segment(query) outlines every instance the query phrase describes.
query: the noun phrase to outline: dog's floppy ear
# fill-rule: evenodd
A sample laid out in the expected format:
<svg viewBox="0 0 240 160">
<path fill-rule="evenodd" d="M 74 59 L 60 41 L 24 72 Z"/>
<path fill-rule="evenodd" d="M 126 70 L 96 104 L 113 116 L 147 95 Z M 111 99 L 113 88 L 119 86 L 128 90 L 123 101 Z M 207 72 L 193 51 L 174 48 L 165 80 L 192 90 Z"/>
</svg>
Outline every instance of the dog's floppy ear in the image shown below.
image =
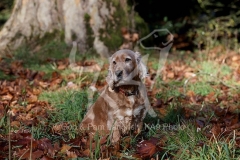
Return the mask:
<svg viewBox="0 0 240 160">
<path fill-rule="evenodd" d="M 140 78 L 142 79 L 148 76 L 148 74 L 146 73 L 148 73 L 146 65 L 143 63 L 141 55 L 139 52 L 135 52 L 135 58 L 137 63 L 138 73 Z"/>
<path fill-rule="evenodd" d="M 111 60 L 112 62 L 112 57 L 109 58 L 109 63 L 108 74 L 106 78 L 106 81 L 111 89 L 113 89 L 114 85 L 113 87 L 113 74 L 111 68 L 112 63 Z"/>
</svg>

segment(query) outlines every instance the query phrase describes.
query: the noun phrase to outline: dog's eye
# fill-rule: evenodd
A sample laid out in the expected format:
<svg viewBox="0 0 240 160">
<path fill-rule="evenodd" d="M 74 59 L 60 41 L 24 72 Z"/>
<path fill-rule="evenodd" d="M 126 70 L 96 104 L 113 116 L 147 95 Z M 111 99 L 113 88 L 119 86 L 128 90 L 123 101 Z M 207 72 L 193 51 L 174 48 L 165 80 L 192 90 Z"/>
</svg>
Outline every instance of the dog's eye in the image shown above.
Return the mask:
<svg viewBox="0 0 240 160">
<path fill-rule="evenodd" d="M 116 61 L 113 61 L 113 64 L 116 65 Z"/>
<path fill-rule="evenodd" d="M 130 58 L 126 58 L 125 61 L 126 62 L 132 61 L 131 60 Z"/>
</svg>

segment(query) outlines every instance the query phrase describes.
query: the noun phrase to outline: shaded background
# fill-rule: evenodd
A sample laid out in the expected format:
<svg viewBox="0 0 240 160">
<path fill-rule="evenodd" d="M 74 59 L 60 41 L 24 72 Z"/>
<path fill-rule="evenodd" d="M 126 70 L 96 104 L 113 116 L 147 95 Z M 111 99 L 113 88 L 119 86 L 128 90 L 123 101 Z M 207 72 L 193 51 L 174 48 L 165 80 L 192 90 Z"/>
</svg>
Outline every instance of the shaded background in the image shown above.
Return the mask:
<svg viewBox="0 0 240 160">
<path fill-rule="evenodd" d="M 143 0 L 128 0 L 129 8 L 130 13 L 132 6 L 135 6 L 134 9 L 139 17 L 135 19 L 136 24 L 136 28 L 130 28 L 132 29 L 140 34 L 140 37 L 143 37 L 153 30 L 156 29 L 167 28 L 170 32 L 174 34 L 174 48 L 184 50 L 190 50 L 192 51 L 196 48 L 205 48 L 208 42 L 205 38 L 207 36 L 211 38 L 220 42 L 224 39 L 228 38 L 233 37 L 239 40 L 240 14 L 239 8 L 240 4 L 239 0 L 230 1 L 226 0 L 219 1 L 213 0 L 187 0 L 183 2 L 170 0 L 166 1 L 150 0 L 147 1 Z M 6 22 L 10 15 L 13 6 L 14 0 L 2 0 L 0 3 L 0 28 Z M 167 36 L 163 35 L 162 39 L 160 34 L 159 39 L 149 39 L 146 43 L 150 44 L 159 45 L 163 40 Z M 142 18 L 144 21 L 143 23 Z"/>
</svg>

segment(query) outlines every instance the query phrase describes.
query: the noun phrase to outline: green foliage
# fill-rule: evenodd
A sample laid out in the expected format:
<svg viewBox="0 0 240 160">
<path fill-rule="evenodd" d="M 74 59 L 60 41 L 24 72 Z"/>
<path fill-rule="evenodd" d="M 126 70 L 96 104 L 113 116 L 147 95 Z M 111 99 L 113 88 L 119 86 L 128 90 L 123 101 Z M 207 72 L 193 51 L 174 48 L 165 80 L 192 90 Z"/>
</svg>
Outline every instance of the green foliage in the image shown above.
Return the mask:
<svg viewBox="0 0 240 160">
<path fill-rule="evenodd" d="M 14 0 L 1 0 L 0 5 L 0 30 L 2 26 L 6 21 L 7 21 L 10 16 L 11 12 L 10 14 L 11 10 L 12 6 L 13 6 Z"/>
<path fill-rule="evenodd" d="M 37 53 L 34 52 L 28 47 L 26 45 L 19 48 L 15 51 L 14 55 L 14 59 L 23 61 L 23 62 L 25 66 L 29 66 L 35 64 L 40 64 L 46 61 L 47 60 L 56 60 L 65 58 L 69 56 L 69 49 L 65 43 L 64 42 L 52 41 L 48 43 L 41 47 Z"/>
<path fill-rule="evenodd" d="M 66 121 L 70 122 L 72 121 L 77 122 L 81 122 L 82 119 L 86 110 L 88 101 L 87 94 L 86 92 L 80 92 L 74 91 L 76 92 L 64 93 L 67 95 L 63 96 L 62 96 L 58 98 L 65 99 L 63 102 L 56 105 L 56 109 L 57 109 L 55 113 L 53 112 L 54 117 L 52 120 L 57 122 Z"/>
<path fill-rule="evenodd" d="M 204 22 L 200 23 L 200 26 L 195 28 L 190 31 L 188 35 L 191 37 L 195 36 L 194 44 L 195 43 L 200 49 L 201 47 L 201 46 L 205 45 L 205 48 L 210 49 L 217 45 L 220 42 L 225 45 L 228 49 L 234 49 L 238 46 L 237 41 L 237 35 L 240 31 L 236 29 L 236 26 L 240 24 L 236 19 L 238 18 L 234 16 L 227 16 L 225 17 L 220 17 L 214 18 L 206 22 Z M 233 40 L 228 40 L 230 38 Z M 198 23 L 199 25 L 199 22 L 195 22 Z"/>
<path fill-rule="evenodd" d="M 136 28 L 135 28 L 138 33 L 139 33 L 140 37 L 143 37 L 149 34 L 150 33 L 149 28 L 147 24 L 141 16 L 136 12 L 134 15 L 134 19 L 135 25 Z"/>
<path fill-rule="evenodd" d="M 170 103 L 170 104 L 167 110 L 167 114 L 163 117 L 163 122 L 173 124 L 179 122 L 181 118 L 183 111 L 181 107 L 177 106 L 178 105 L 174 103 Z"/>
<path fill-rule="evenodd" d="M 173 98 L 176 99 L 181 96 L 182 96 L 181 92 L 178 89 L 178 88 L 183 86 L 183 81 L 171 81 L 167 83 L 165 83 L 161 81 L 159 83 L 159 88 L 161 85 L 162 91 L 157 94 L 156 93 L 156 98 L 162 99 L 165 103 L 169 98 L 175 97 Z"/>
<path fill-rule="evenodd" d="M 5 11 L 1 11 L 0 14 L 0 30 L 2 26 L 6 21 L 7 21 L 10 16 L 10 11 L 8 10 L 3 10 Z"/>
<path fill-rule="evenodd" d="M 55 30 L 48 32 L 45 33 L 43 37 L 38 37 L 38 38 L 34 40 L 34 42 L 31 41 L 31 46 L 35 47 L 35 45 L 46 46 L 50 44 L 48 43 L 60 43 L 58 44 L 62 43 L 61 45 L 63 44 L 65 35 L 64 36 L 64 31 L 60 31 L 55 29 Z"/>
<path fill-rule="evenodd" d="M 47 137 L 54 140 L 55 139 L 64 138 L 69 139 L 75 138 L 79 133 L 79 125 L 87 109 L 88 100 L 86 91 L 76 91 L 70 90 L 72 91 L 63 91 L 47 92 L 43 92 L 39 97 L 40 100 L 47 101 L 53 105 L 56 109 L 48 112 L 49 117 L 48 120 L 48 126 L 41 124 L 33 128 L 34 137 L 36 138 Z M 62 130 L 61 135 L 60 137 L 56 135 L 51 135 L 49 134 L 54 126 L 58 126 L 56 125 L 62 126 Z"/>
<path fill-rule="evenodd" d="M 86 13 L 84 16 L 84 20 L 86 29 L 87 41 L 87 46 L 86 46 L 88 49 L 92 47 L 93 47 L 94 35 L 94 33 L 90 25 L 90 21 L 91 17 L 90 15 Z"/>
<path fill-rule="evenodd" d="M 1 6 L 6 9 L 6 8 L 9 9 L 13 6 L 14 2 L 14 0 L 1 0 L 0 5 Z"/>
<path fill-rule="evenodd" d="M 4 115 L 0 120 L 0 131 L 3 135 L 4 134 L 8 133 L 9 122 L 8 124 L 7 118 L 10 118 L 6 116 L 8 115 Z"/>
<path fill-rule="evenodd" d="M 166 134 L 168 141 L 167 139 L 167 144 L 165 148 L 164 148 L 166 151 L 163 156 L 172 155 L 178 159 L 188 159 L 190 154 L 189 155 L 189 151 L 194 151 L 198 142 L 202 140 L 203 141 L 205 140 L 204 136 L 199 132 L 197 132 L 196 128 L 190 123 L 183 123 L 179 129 L 171 132 L 163 132 L 164 136 Z"/>
<path fill-rule="evenodd" d="M 204 96 L 208 95 L 211 91 L 214 91 L 212 87 L 209 83 L 203 82 L 196 82 L 198 83 L 190 84 L 189 85 L 190 90 L 192 90 L 195 94 L 199 95 Z"/>
<path fill-rule="evenodd" d="M 222 139 L 218 140 L 216 139 L 210 142 L 211 141 L 208 142 L 204 135 L 202 135 L 201 131 L 197 133 L 197 128 L 192 125 L 192 124 L 188 122 L 184 122 L 186 123 L 182 125 L 181 129 L 175 132 L 170 133 L 168 132 L 164 133 L 167 137 L 167 144 L 165 148 L 166 152 L 165 151 L 164 156 L 172 155 L 176 158 L 178 159 L 201 160 L 211 159 L 212 160 L 217 159 L 221 160 L 230 159 L 238 159 L 239 157 L 237 154 L 238 151 L 235 148 L 235 141 L 233 140 L 228 141 L 227 139 Z"/>
<path fill-rule="evenodd" d="M 198 3 L 202 11 L 202 13 L 201 18 L 197 19 L 196 18 L 193 22 L 194 27 L 188 32 L 189 37 L 194 37 L 194 42 L 198 47 L 200 49 L 203 47 L 207 49 L 210 49 L 219 43 L 220 43 L 224 44 L 226 48 L 231 49 L 236 49 L 238 45 L 237 35 L 238 35 L 240 31 L 239 27 L 240 23 L 239 16 L 240 18 L 240 13 L 236 6 L 238 6 L 239 2 L 224 1 L 218 2 L 220 1 L 210 0 L 198 0 Z"/>
<path fill-rule="evenodd" d="M 44 100 L 49 102 L 55 106 L 56 107 L 56 111 L 54 111 L 51 113 L 49 114 L 55 115 L 52 117 L 52 121 L 55 122 L 74 121 L 79 122 L 81 121 L 86 110 L 86 106 L 88 102 L 87 96 L 87 92 L 83 91 L 62 91 L 60 92 L 44 92 L 39 96 L 40 100 Z"/>
<path fill-rule="evenodd" d="M 107 0 L 107 6 L 110 11 L 110 7 L 114 7 L 116 10 L 113 14 L 113 19 L 108 19 L 108 21 L 106 24 L 105 28 L 103 28 L 99 30 L 100 34 L 100 40 L 104 42 L 104 44 L 111 50 L 109 51 L 114 51 L 118 49 L 122 42 L 121 28 L 124 27 L 128 26 L 128 23 L 126 15 L 126 8 L 123 8 L 123 7 L 120 2 L 115 0 L 113 1 Z M 122 18 L 119 18 L 120 17 Z"/>
</svg>

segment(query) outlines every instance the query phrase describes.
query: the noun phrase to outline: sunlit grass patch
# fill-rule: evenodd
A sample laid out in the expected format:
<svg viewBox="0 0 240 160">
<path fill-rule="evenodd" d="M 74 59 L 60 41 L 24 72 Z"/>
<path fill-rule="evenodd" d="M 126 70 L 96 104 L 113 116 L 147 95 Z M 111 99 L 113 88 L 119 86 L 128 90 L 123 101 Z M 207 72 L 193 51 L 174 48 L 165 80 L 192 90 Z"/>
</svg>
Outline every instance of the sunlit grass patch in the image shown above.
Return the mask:
<svg viewBox="0 0 240 160">
<path fill-rule="evenodd" d="M 205 96 L 209 94 L 210 92 L 217 91 L 211 86 L 212 85 L 206 82 L 195 82 L 197 83 L 189 84 L 189 89 L 194 92 L 194 93 L 198 95 Z"/>
<path fill-rule="evenodd" d="M 213 75 L 213 76 L 221 78 L 221 77 L 231 74 L 231 68 L 227 65 L 223 63 L 224 64 L 220 64 L 214 61 L 204 61 L 200 63 L 199 64 L 199 69 L 200 73 L 202 72 L 204 74 Z M 206 81 L 207 79 L 208 78 L 210 77 L 206 77 Z"/>
<path fill-rule="evenodd" d="M 67 91 L 61 90 L 63 91 L 57 91 L 43 92 L 38 99 L 46 101 L 52 104 L 56 109 L 56 115 L 52 118 L 53 122 L 54 120 L 59 121 L 73 121 L 77 120 L 79 121 L 81 120 L 84 113 L 85 113 L 88 102 L 88 96 L 86 91 L 75 91 L 73 90 Z M 57 115 L 57 119 L 56 117 Z"/>
<path fill-rule="evenodd" d="M 52 112 L 51 114 L 53 115 L 50 119 L 54 122 L 74 121 L 81 122 L 82 119 L 85 113 L 87 108 L 88 100 L 87 93 L 84 91 L 71 91 L 69 92 L 61 93 L 63 96 L 58 97 L 60 100 L 61 98 L 60 103 L 55 104 L 56 112 Z M 55 97 L 55 102 L 57 101 L 60 102 L 57 99 L 57 97 Z"/>
<path fill-rule="evenodd" d="M 88 101 L 88 96 L 86 91 L 75 91 L 71 90 L 69 91 L 65 91 L 43 92 L 38 99 L 46 101 L 53 105 L 55 109 L 51 111 L 48 112 L 49 116 L 47 120 L 48 128 L 54 133 L 59 134 L 65 137 L 66 136 L 71 139 L 71 138 L 75 138 L 79 133 L 79 125 L 85 114 L 87 109 Z M 43 135 L 47 134 L 44 128 L 37 126 L 35 132 L 38 137 L 43 137 Z M 42 133 L 39 133 L 38 129 L 42 130 L 43 129 Z"/>
</svg>

